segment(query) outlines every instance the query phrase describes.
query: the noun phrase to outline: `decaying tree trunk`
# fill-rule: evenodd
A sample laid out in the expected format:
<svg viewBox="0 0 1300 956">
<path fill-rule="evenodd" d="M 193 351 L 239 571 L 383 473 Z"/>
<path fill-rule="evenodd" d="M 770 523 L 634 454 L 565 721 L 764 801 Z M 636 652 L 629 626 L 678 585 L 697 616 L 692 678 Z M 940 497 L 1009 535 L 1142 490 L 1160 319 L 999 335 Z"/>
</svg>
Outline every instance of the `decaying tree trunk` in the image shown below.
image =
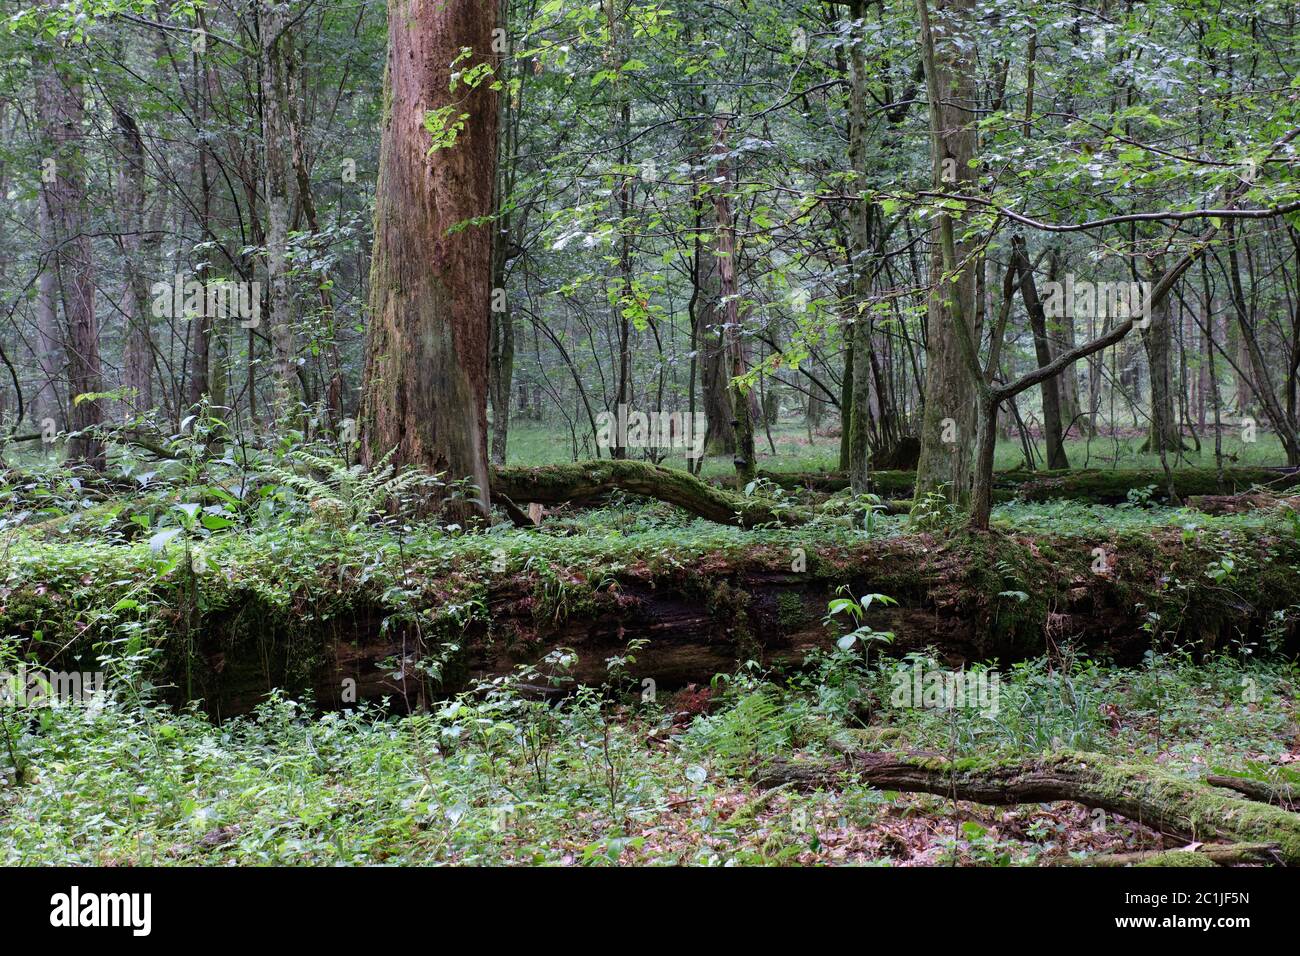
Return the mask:
<svg viewBox="0 0 1300 956">
<path fill-rule="evenodd" d="M 1237 844 L 1201 844 L 1197 842 L 1190 848 L 1093 855 L 1080 859 L 1071 858 L 1060 861 L 1061 866 L 1118 867 L 1202 866 L 1207 867 L 1278 863 L 1278 849 L 1274 844 L 1259 843 Z"/>
<path fill-rule="evenodd" d="M 589 502 L 612 491 L 621 490 L 674 504 L 711 521 L 743 527 L 773 523 L 794 527 L 812 520 L 813 511 L 722 491 L 683 471 L 642 462 L 594 460 L 569 464 L 528 467 L 499 467 L 492 469 L 491 492 L 503 501 L 550 504 Z M 1019 499 L 1029 501 L 1074 500 L 1100 504 L 1115 504 L 1127 501 L 1132 491 L 1146 492 L 1154 487 L 1157 498 L 1164 474 L 1151 469 L 995 473 L 989 483 L 989 501 Z M 1220 475 L 1213 469 L 1185 469 L 1177 472 L 1177 487 L 1189 506 L 1212 513 L 1286 506 L 1291 499 L 1263 493 L 1219 497 Z M 1287 469 L 1242 468 L 1225 470 L 1221 477 L 1227 487 L 1244 489 L 1269 484 L 1287 488 L 1300 482 L 1300 476 Z M 841 473 L 757 474 L 786 488 L 833 492 L 849 487 L 849 479 Z M 874 472 L 873 485 L 881 496 L 898 499 L 912 494 L 916 475 L 909 472 Z"/>
<path fill-rule="evenodd" d="M 1252 800 L 1284 806 L 1290 809 L 1300 808 L 1300 786 L 1283 783 L 1273 783 L 1236 776 L 1209 775 L 1206 780 L 1210 785 L 1235 791 Z"/>
<path fill-rule="evenodd" d="M 848 772 L 877 789 L 927 793 L 992 805 L 1070 801 L 1110 812 L 1187 841 L 1226 840 L 1235 843 L 1266 843 L 1277 847 L 1278 859 L 1289 865 L 1300 864 L 1300 816 L 1282 809 L 1245 800 L 1236 794 L 1179 777 L 1158 767 L 1121 762 L 1102 754 L 1070 752 L 1021 759 L 991 760 L 984 758 L 951 761 L 940 757 L 852 751 L 841 761 L 777 764 L 760 772 L 761 781 L 768 784 L 792 783 L 806 788 L 832 784 Z"/>
<path fill-rule="evenodd" d="M 475 0 L 391 0 L 389 13 L 390 37 L 371 279 L 371 295 L 361 415 L 364 460 L 372 465 L 396 448 L 395 461 L 444 474 L 447 481 L 468 480 L 478 488 L 473 505 L 485 514 L 488 504 L 487 374 L 491 270 L 491 230 L 465 221 L 490 215 L 495 175 L 497 103 L 490 72 L 468 90 L 464 76 L 482 65 L 492 66 L 492 34 L 496 24 L 496 5 Z M 453 68 L 461 77 L 456 90 L 450 88 Z"/>
</svg>

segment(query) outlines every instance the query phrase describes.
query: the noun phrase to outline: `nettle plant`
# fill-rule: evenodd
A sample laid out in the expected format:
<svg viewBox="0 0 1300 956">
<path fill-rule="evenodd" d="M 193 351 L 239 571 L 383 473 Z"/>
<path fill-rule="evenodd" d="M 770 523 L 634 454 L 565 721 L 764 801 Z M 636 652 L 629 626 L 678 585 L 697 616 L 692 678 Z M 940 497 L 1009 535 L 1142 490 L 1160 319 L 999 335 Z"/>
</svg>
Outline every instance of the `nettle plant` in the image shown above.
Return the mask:
<svg viewBox="0 0 1300 956">
<path fill-rule="evenodd" d="M 828 611 L 824 621 L 828 626 L 834 626 L 838 617 L 847 618 L 854 628 L 837 639 L 837 648 L 843 653 L 856 656 L 860 648 L 863 667 L 870 667 L 870 652 L 873 645 L 890 645 L 896 637 L 892 631 L 877 631 L 865 622 L 865 617 L 874 603 L 883 606 L 896 606 L 898 602 L 885 594 L 873 593 L 854 598 L 850 587 L 844 584 L 836 592 L 849 596 L 832 599 L 828 604 Z"/>
</svg>

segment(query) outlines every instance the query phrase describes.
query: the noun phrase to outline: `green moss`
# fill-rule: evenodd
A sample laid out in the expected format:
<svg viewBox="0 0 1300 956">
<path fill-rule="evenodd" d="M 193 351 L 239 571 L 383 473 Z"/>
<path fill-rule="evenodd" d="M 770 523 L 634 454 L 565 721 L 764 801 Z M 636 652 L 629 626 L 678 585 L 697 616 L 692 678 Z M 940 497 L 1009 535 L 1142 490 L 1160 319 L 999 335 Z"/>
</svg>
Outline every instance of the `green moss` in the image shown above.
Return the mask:
<svg viewBox="0 0 1300 956">
<path fill-rule="evenodd" d="M 778 609 L 778 619 L 782 626 L 790 630 L 796 629 L 809 622 L 812 618 L 808 611 L 800 594 L 789 591 L 780 593 L 777 599 Z"/>
<path fill-rule="evenodd" d="M 1212 860 L 1203 854 L 1181 850 L 1174 850 L 1158 854 L 1136 863 L 1134 867 L 1184 867 L 1201 868 L 1218 866 Z"/>
</svg>

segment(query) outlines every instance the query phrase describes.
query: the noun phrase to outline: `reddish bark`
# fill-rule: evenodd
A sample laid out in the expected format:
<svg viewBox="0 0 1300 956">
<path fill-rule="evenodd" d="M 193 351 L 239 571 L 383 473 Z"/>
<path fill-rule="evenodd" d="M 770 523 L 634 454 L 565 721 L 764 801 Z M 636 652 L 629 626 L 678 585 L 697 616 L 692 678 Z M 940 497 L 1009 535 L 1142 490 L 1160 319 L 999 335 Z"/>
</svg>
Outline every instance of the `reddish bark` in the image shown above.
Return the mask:
<svg viewBox="0 0 1300 956">
<path fill-rule="evenodd" d="M 496 156 L 497 98 L 490 75 L 470 89 L 462 78 L 451 88 L 452 70 L 462 75 L 490 60 L 497 7 L 474 0 L 389 0 L 390 36 L 371 281 L 371 318 L 368 330 L 361 415 L 364 459 L 373 464 L 395 447 L 395 461 L 444 473 L 448 481 L 468 478 L 479 487 L 478 506 L 486 511 L 488 486 L 487 423 L 488 320 L 491 289 L 491 236 L 489 226 L 464 223 L 491 214 Z M 426 115 L 446 108 L 450 111 L 436 128 L 456 128 L 454 142 L 432 149 L 446 137 L 432 138 L 425 124 Z"/>
</svg>

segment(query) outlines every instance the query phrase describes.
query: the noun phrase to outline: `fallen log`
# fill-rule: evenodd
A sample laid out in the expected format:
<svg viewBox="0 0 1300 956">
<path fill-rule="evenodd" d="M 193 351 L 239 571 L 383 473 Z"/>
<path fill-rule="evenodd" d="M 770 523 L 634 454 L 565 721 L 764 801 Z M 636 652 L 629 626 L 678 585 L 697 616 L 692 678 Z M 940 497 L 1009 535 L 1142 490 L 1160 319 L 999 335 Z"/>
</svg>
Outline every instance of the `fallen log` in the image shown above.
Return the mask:
<svg viewBox="0 0 1300 956">
<path fill-rule="evenodd" d="M 1278 849 L 1274 844 L 1252 843 L 1248 844 L 1205 844 L 1173 849 L 1096 855 L 1083 858 L 1067 858 L 1057 865 L 1068 866 L 1111 867 L 1137 866 L 1142 867 L 1167 866 L 1231 866 L 1278 863 Z"/>
<path fill-rule="evenodd" d="M 608 678 L 604 662 L 635 640 L 647 640 L 632 671 L 666 690 L 707 680 L 750 659 L 772 666 L 801 663 L 811 650 L 830 648 L 840 631 L 824 624 L 828 603 L 846 587 L 855 595 L 887 593 L 898 605 L 874 604 L 862 623 L 896 635 L 893 653 L 934 648 L 947 667 L 996 659 L 1004 666 L 1066 644 L 1122 665 L 1136 665 L 1151 642 L 1144 615 L 1158 612 L 1168 638 L 1206 653 L 1239 636 L 1254 641 L 1277 625 L 1276 612 L 1292 606 L 1300 567 L 1300 541 L 1279 523 L 1278 531 L 1240 529 L 1190 537 L 1180 528 L 1078 535 L 913 535 L 870 538 L 840 525 L 738 532 L 720 527 L 668 537 L 658 532 L 573 538 L 537 533 L 442 536 L 381 552 L 323 544 L 311 528 L 271 546 L 258 534 L 216 536 L 202 543 L 203 564 L 157 573 L 158 556 L 147 542 L 78 549 L 32 535 L 0 560 L 0 627 L 36 659 L 61 670 L 93 670 L 102 643 L 125 616 L 163 636 L 165 675 L 178 702 L 202 697 L 216 714 L 244 712 L 275 687 L 330 707 L 386 697 L 417 703 L 421 695 L 453 693 L 475 677 L 506 673 L 562 645 L 577 652 L 576 680 L 597 685 Z M 1229 589 L 1203 573 L 1227 548 L 1253 568 Z M 418 663 L 448 643 L 459 648 L 437 687 L 427 686 Z M 1297 647 L 1295 628 L 1286 629 L 1287 646 Z"/>
<path fill-rule="evenodd" d="M 597 460 L 584 462 L 533 467 L 497 467 L 491 472 L 492 495 L 503 500 L 549 504 L 593 501 L 617 489 L 673 504 L 707 520 L 744 528 L 764 526 L 798 527 L 811 521 L 814 512 L 802 507 L 736 492 L 734 478 L 714 486 L 680 470 L 632 460 Z M 1037 503 L 1062 498 L 1098 504 L 1123 504 L 1135 492 L 1160 501 L 1168 484 L 1162 471 L 1147 469 L 1115 470 L 1075 469 L 1060 471 L 996 473 L 994 480 L 994 498 L 999 501 L 1023 500 Z M 1175 486 L 1181 496 L 1217 496 L 1221 490 L 1236 491 L 1269 484 L 1288 486 L 1300 480 L 1293 469 L 1240 468 L 1224 470 L 1222 486 L 1215 469 L 1183 469 L 1175 472 Z M 833 473 L 760 473 L 759 477 L 789 490 L 840 491 L 849 486 L 844 475 Z M 915 473 L 882 471 L 871 474 L 869 491 L 889 501 L 890 512 L 901 511 L 897 500 L 911 495 Z M 1205 510 L 1221 507 L 1211 500 Z"/>
<path fill-rule="evenodd" d="M 1235 514 L 1259 510 L 1280 510 L 1284 508 L 1294 511 L 1300 510 L 1300 496 L 1280 496 L 1267 492 L 1251 492 L 1233 495 L 1203 495 L 1187 497 L 1185 504 L 1189 507 L 1210 514 Z"/>
<path fill-rule="evenodd" d="M 802 790 L 839 785 L 850 777 L 882 790 L 925 793 L 990 805 L 1068 801 L 1114 813 L 1168 835 L 1190 842 L 1209 840 L 1276 845 L 1279 860 L 1287 865 L 1300 865 L 1300 814 L 1248 800 L 1214 787 L 1179 777 L 1158 767 L 1122 762 L 1097 753 L 1069 752 L 1018 759 L 979 758 L 951 760 L 938 756 L 859 752 L 845 755 L 845 760 L 775 763 L 759 771 L 758 782 L 768 787 L 789 783 Z"/>
<path fill-rule="evenodd" d="M 1275 784 L 1243 777 L 1220 775 L 1209 775 L 1206 782 L 1213 786 L 1234 790 L 1253 800 L 1290 807 L 1300 804 L 1300 787 L 1283 783 Z"/>
<path fill-rule="evenodd" d="M 799 526 L 811 520 L 812 514 L 805 509 L 783 505 L 769 499 L 742 495 L 711 486 L 684 471 L 631 460 L 598 460 L 585 462 L 534 467 L 497 467 L 491 473 L 492 493 L 519 502 L 554 504 L 595 500 L 615 490 L 620 490 L 670 503 L 711 521 L 746 528 L 761 526 Z"/>
</svg>

